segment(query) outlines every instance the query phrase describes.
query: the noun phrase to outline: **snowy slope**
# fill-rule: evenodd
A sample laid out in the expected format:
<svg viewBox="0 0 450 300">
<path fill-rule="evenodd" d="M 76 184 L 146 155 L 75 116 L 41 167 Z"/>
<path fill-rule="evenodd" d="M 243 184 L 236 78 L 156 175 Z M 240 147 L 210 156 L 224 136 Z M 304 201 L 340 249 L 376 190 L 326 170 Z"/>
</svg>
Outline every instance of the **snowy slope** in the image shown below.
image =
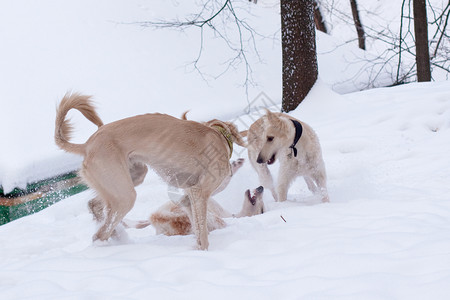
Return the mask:
<svg viewBox="0 0 450 300">
<path fill-rule="evenodd" d="M 258 59 L 250 42 L 246 49 L 256 86 L 249 86 L 248 95 L 244 86 L 245 64 L 234 66 L 221 76 L 217 77 L 227 66 L 226 61 L 233 57 L 221 40 L 213 37 L 211 31 L 205 30 L 205 42 L 199 66 L 207 82 L 194 69 L 191 62 L 197 58 L 200 46 L 200 31 L 196 28 L 184 30 L 156 30 L 139 26 L 133 22 L 163 19 L 183 18 L 199 9 L 189 1 L 100 0 L 94 1 L 16 0 L 0 2 L 0 40 L 2 44 L 0 51 L 0 136 L 3 146 L 0 150 L 0 184 L 7 193 L 15 187 L 24 187 L 27 183 L 79 168 L 80 160 L 57 149 L 53 140 L 55 106 L 65 93 L 71 90 L 93 95 L 98 104 L 100 115 L 105 123 L 133 115 L 149 112 L 163 112 L 177 116 L 190 109 L 190 117 L 202 120 L 213 118 L 231 119 L 247 110 L 248 106 L 262 91 L 278 104 L 281 100 L 281 56 L 279 32 L 280 25 L 279 6 L 271 1 L 259 1 L 258 5 L 245 1 L 235 3 L 236 12 L 263 36 L 255 39 L 259 55 Z M 339 92 L 350 92 L 366 87 L 364 83 L 370 74 L 360 71 L 370 67 L 360 60 L 361 52 L 352 45 L 340 46 L 340 40 L 318 33 L 319 71 L 324 82 Z M 76 141 L 83 141 L 95 130 L 83 119 L 74 114 L 77 133 Z M 382 76 L 372 85 L 381 86 L 391 83 L 390 77 Z"/>
<path fill-rule="evenodd" d="M 450 168 L 448 153 L 450 137 L 450 82 L 405 85 L 343 95 L 335 94 L 320 81 L 303 104 L 292 114 L 312 125 L 320 137 L 329 180 L 330 204 L 318 204 L 300 179 L 293 184 L 286 203 L 274 203 L 269 194 L 264 195 L 268 213 L 250 218 L 227 219 L 228 227 L 210 233 L 210 249 L 206 252 L 194 250 L 196 239 L 192 236 L 175 237 L 157 236 L 151 227 L 141 230 L 127 230 L 128 240 L 111 242 L 105 245 L 93 245 L 90 239 L 96 227 L 87 211 L 86 204 L 92 195 L 89 191 L 67 199 L 37 214 L 20 219 L 0 227 L 0 287 L 3 299 L 210 299 L 361 299 L 447 299 L 450 292 L 450 200 L 449 196 Z M 167 186 L 151 173 L 138 191 L 138 202 L 127 218 L 142 219 L 168 199 Z M 247 162 L 235 176 L 227 189 L 215 198 L 229 210 L 237 211 L 240 207 L 245 189 L 257 187 L 256 175 Z"/>
</svg>

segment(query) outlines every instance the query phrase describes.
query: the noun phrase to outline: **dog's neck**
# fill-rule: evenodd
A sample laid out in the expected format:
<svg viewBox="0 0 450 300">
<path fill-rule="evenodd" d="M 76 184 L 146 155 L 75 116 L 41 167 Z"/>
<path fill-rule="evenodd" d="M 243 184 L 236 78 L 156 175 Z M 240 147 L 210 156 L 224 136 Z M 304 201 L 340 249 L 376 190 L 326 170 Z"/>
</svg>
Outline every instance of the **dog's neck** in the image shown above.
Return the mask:
<svg viewBox="0 0 450 300">
<path fill-rule="evenodd" d="M 292 123 L 293 122 L 295 129 L 295 135 L 294 140 L 290 147 L 293 151 L 295 158 L 297 155 L 297 151 L 296 147 L 295 147 L 299 140 L 302 134 L 303 130 L 301 123 L 295 120 L 291 119 Z"/>
<path fill-rule="evenodd" d="M 213 125 L 212 128 L 213 128 L 223 135 L 223 136 L 227 141 L 230 151 L 230 158 L 231 158 L 233 151 L 233 141 L 231 133 L 229 132 L 223 127 L 219 125 Z"/>
</svg>

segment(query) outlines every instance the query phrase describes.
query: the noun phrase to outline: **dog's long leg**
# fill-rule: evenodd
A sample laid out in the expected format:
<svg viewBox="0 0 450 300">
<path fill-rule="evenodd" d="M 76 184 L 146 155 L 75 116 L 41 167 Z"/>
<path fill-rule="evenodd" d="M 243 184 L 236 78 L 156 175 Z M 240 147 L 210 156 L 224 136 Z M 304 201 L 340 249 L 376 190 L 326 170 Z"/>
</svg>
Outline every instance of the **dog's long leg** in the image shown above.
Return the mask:
<svg viewBox="0 0 450 300">
<path fill-rule="evenodd" d="M 274 184 L 272 176 L 269 169 L 266 164 L 261 164 L 257 163 L 257 157 L 258 153 L 252 149 L 248 149 L 248 153 L 249 159 L 253 167 L 256 171 L 258 175 L 260 183 L 264 188 L 270 190 L 276 202 L 277 200 L 278 202 L 278 196 L 276 191 L 274 187 Z"/>
<path fill-rule="evenodd" d="M 297 176 L 296 171 L 294 166 L 293 168 L 290 164 L 286 163 L 281 163 L 279 171 L 278 182 L 277 191 L 278 197 L 278 201 L 282 202 L 286 200 L 287 200 L 287 198 L 288 190 L 291 184 Z"/>
<path fill-rule="evenodd" d="M 88 202 L 88 206 L 89 210 L 93 215 L 94 220 L 98 222 L 100 222 L 104 221 L 104 201 L 97 196 L 96 197 L 92 199 Z"/>
<path fill-rule="evenodd" d="M 316 194 L 319 194 L 322 198 L 322 202 L 329 202 L 329 198 L 327 189 L 326 180 L 326 175 L 325 170 L 323 167 L 321 170 L 317 170 L 313 175 L 313 179 L 317 186 L 317 189 Z"/>
<path fill-rule="evenodd" d="M 94 241 L 98 239 L 103 241 L 108 239 L 115 233 L 115 229 L 118 224 L 122 221 L 126 214 L 130 211 L 134 204 L 136 197 L 136 193 L 134 189 L 128 191 L 128 195 L 124 197 L 123 195 L 119 196 L 113 194 L 114 192 L 106 196 L 108 198 L 106 219 L 104 223 L 93 237 Z"/>
<path fill-rule="evenodd" d="M 198 187 L 195 186 L 190 188 L 186 191 L 190 200 L 192 216 L 192 220 L 191 223 L 197 238 L 197 245 L 200 250 L 207 250 L 209 245 L 208 239 L 207 216 L 207 203 L 211 193 L 207 193 Z"/>
<path fill-rule="evenodd" d="M 129 169 L 130 175 L 134 186 L 138 186 L 139 185 L 143 182 L 148 171 L 148 167 L 144 164 L 139 162 L 134 161 L 136 162 L 131 162 L 131 166 Z M 125 228 L 139 228 L 139 229 L 147 227 L 147 226 L 152 225 L 151 224 L 149 220 L 141 221 L 134 223 L 132 221 L 126 220 L 128 221 L 122 221 L 122 226 L 123 224 Z M 117 233 L 113 232 L 113 236 Z"/>
<path fill-rule="evenodd" d="M 94 241 L 98 239 L 103 241 L 111 237 L 116 227 L 133 206 L 136 198 L 136 193 L 129 169 L 128 163 L 124 160 L 116 159 L 120 157 L 120 153 L 114 156 L 110 149 L 108 155 L 114 159 L 108 160 L 104 160 L 105 154 L 100 151 L 96 154 L 102 159 L 97 159 L 96 156 L 87 158 L 83 163 L 82 175 L 89 185 L 96 190 L 98 194 L 98 198 L 104 200 L 106 208 L 106 218 L 103 225 L 99 229 L 93 238 Z"/>
<path fill-rule="evenodd" d="M 103 200 L 98 196 L 95 197 L 88 202 L 88 206 L 89 210 L 93 215 L 94 220 L 98 222 L 102 222 L 105 218 L 104 213 L 105 204 Z M 133 162 L 129 170 L 132 180 L 134 186 L 140 185 L 143 181 L 148 171 L 148 167 L 144 164 L 137 162 Z M 125 223 L 125 227 L 129 227 Z M 142 228 L 144 227 L 146 226 L 142 226 Z"/>
<path fill-rule="evenodd" d="M 307 176 L 304 176 L 304 179 L 306 183 L 309 190 L 314 194 L 316 194 L 318 191 L 318 189 L 313 179 Z"/>
</svg>

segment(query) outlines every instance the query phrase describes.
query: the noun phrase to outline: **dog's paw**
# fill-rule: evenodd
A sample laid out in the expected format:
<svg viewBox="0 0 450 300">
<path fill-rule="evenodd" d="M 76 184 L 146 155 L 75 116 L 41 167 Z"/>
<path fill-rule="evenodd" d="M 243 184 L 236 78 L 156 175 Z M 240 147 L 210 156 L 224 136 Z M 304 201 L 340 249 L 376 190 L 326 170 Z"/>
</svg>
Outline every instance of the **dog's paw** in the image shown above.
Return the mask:
<svg viewBox="0 0 450 300">
<path fill-rule="evenodd" d="M 245 159 L 243 158 L 239 158 L 238 160 L 234 161 L 231 163 L 232 169 L 233 174 L 243 166 Z"/>
<path fill-rule="evenodd" d="M 128 244 L 132 243 L 132 241 L 129 237 L 128 234 L 123 226 L 119 224 L 113 232 L 113 233 L 109 241 L 112 245 L 117 245 Z"/>
<path fill-rule="evenodd" d="M 110 244 L 109 240 L 103 240 L 103 241 L 97 238 L 97 240 L 94 236 L 93 239 L 92 245 L 95 247 L 105 247 L 110 246 Z"/>
</svg>

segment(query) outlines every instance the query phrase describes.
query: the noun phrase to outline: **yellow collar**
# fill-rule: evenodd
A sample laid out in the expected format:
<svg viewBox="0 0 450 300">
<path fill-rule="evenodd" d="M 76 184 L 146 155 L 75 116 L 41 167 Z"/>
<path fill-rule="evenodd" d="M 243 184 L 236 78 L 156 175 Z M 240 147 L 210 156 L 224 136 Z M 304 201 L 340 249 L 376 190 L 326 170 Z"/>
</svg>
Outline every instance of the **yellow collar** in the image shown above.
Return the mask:
<svg viewBox="0 0 450 300">
<path fill-rule="evenodd" d="M 233 151 L 233 141 L 231 133 L 226 130 L 226 129 L 221 126 L 217 125 L 213 125 L 212 127 L 222 134 L 225 138 L 227 141 L 228 145 L 230 149 L 230 158 L 231 158 Z"/>
</svg>

